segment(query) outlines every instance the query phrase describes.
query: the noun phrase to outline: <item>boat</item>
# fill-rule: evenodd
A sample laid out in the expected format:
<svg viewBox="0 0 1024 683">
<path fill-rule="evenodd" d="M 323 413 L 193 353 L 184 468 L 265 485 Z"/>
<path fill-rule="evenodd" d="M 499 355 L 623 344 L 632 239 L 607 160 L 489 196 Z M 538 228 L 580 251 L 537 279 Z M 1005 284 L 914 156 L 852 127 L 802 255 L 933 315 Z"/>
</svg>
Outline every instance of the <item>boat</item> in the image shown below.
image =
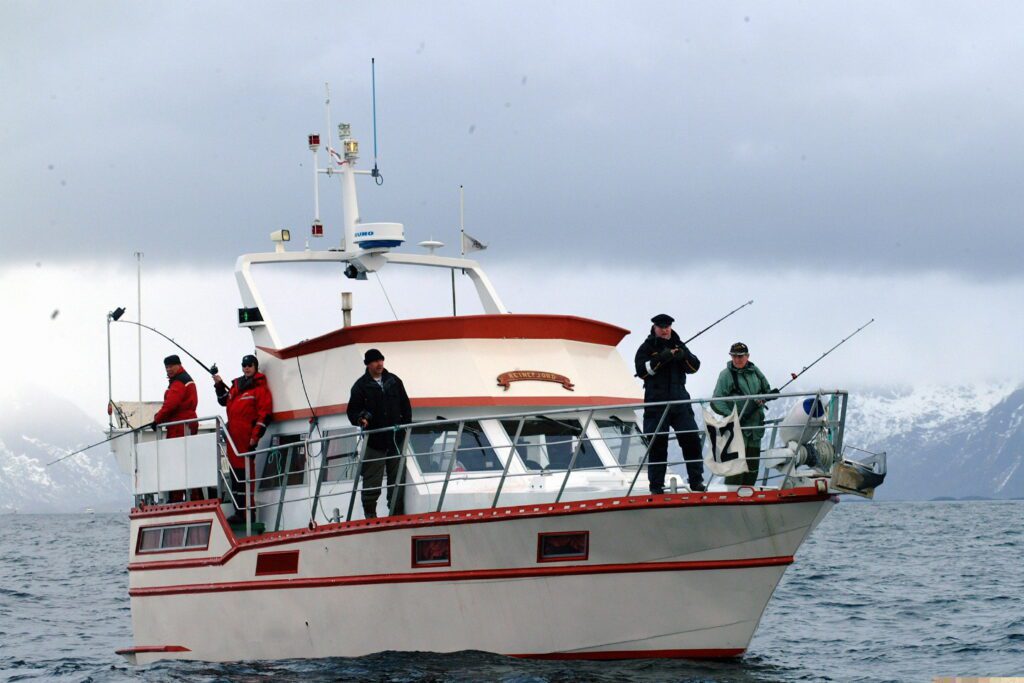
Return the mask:
<svg viewBox="0 0 1024 683">
<path fill-rule="evenodd" d="M 399 251 L 405 237 L 402 224 L 361 221 L 355 180 L 373 172 L 357 169 L 358 143 L 345 124 L 326 168 L 319 167 L 320 136 L 310 135 L 315 189 L 324 175 L 341 180 L 345 234 L 337 248 L 288 250 L 289 234 L 275 233 L 273 251 L 240 255 L 234 268 L 241 298 L 237 324 L 251 331 L 258 361 L 274 394 L 273 422 L 252 454 L 254 473 L 235 497 L 225 451 L 231 438 L 220 415 L 202 418 L 199 433 L 175 439 L 121 420 L 111 429 L 111 449 L 131 479 L 128 585 L 134 642 L 118 652 L 135 664 L 168 659 L 223 661 L 360 656 L 386 650 L 447 652 L 474 650 L 541 659 L 726 658 L 744 654 L 774 590 L 802 544 L 844 493 L 868 494 L 884 474 L 884 462 L 849 461 L 843 440 L 848 392 L 836 388 L 772 395 L 782 413 L 768 422 L 763 457 L 770 466 L 757 485 L 732 486 L 713 476 L 706 491 L 691 491 L 671 466 L 666 491 L 651 493 L 646 469 L 651 441 L 638 422 L 639 410 L 667 411 L 681 404 L 706 415 L 707 399 L 646 404 L 632 367 L 616 349 L 629 330 L 605 322 L 571 315 L 511 313 L 476 259 Z M 357 281 L 385 269 L 435 269 L 471 280 L 484 313 L 349 324 L 298 343 L 286 344 L 254 276 L 266 264 L 333 264 L 341 276 Z M 371 432 L 352 425 L 346 415 L 349 387 L 363 372 L 363 354 L 372 347 L 382 351 L 389 369 L 402 376 L 412 403 L 412 422 L 383 430 L 401 445 L 402 488 L 390 506 L 381 494 L 375 516 L 367 518 L 359 504 L 362 466 Z M 835 471 L 860 471 L 839 490 L 830 484 Z M 318 210 L 309 235 L 314 242 L 324 234 Z M 718 448 L 707 443 L 709 467 Z M 244 521 L 228 523 L 239 510 Z"/>
</svg>

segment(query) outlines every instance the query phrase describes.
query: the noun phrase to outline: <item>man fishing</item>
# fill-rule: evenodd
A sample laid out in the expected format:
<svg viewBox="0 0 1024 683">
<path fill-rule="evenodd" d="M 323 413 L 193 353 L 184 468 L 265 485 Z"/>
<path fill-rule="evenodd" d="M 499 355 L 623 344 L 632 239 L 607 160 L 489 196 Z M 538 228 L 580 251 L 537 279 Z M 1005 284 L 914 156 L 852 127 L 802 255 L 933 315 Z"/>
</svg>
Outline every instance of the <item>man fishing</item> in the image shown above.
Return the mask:
<svg viewBox="0 0 1024 683">
<path fill-rule="evenodd" d="M 198 403 L 196 387 L 191 377 L 183 368 L 178 355 L 169 355 L 164 360 L 165 371 L 169 381 L 162 406 L 154 417 L 153 429 L 157 429 L 160 424 L 198 418 L 196 411 Z M 190 436 L 198 432 L 198 422 L 169 425 L 166 429 L 166 438 L 179 438 L 185 436 L 187 425 Z"/>
<path fill-rule="evenodd" d="M 650 334 L 637 351 L 635 357 L 636 375 L 644 381 L 644 401 L 648 403 L 665 401 L 688 400 L 690 396 L 685 386 L 687 375 L 697 373 L 701 363 L 672 329 L 674 319 L 665 313 L 653 316 Z M 690 491 L 704 491 L 701 444 L 692 407 L 688 404 L 670 406 L 666 415 L 664 406 L 649 407 L 644 409 L 643 431 L 653 439 L 649 452 L 648 475 L 651 493 L 660 494 L 664 491 L 669 429 L 674 430 L 686 463 Z"/>
<path fill-rule="evenodd" d="M 764 401 L 747 399 L 734 401 L 712 401 L 711 406 L 716 413 L 725 416 L 730 415 L 734 408 L 739 412 L 748 471 L 741 474 L 726 476 L 724 482 L 728 485 L 754 485 L 757 480 L 759 466 L 760 446 L 764 431 L 765 413 Z M 730 346 L 730 360 L 720 374 L 713 392 L 713 397 L 739 397 L 775 393 L 765 376 L 757 366 L 749 360 L 749 349 L 744 342 L 736 342 Z"/>
<path fill-rule="evenodd" d="M 244 454 L 254 450 L 270 422 L 273 408 L 273 399 L 265 375 L 259 372 L 258 359 L 252 354 L 243 356 L 241 363 L 242 376 L 234 378 L 229 389 L 218 373 L 213 376 L 215 390 L 219 404 L 227 408 L 227 430 L 230 436 L 228 448 L 228 460 L 235 473 L 230 483 L 237 505 L 245 505 L 245 486 L 247 461 L 250 481 L 255 478 L 253 458 L 245 458 Z M 237 511 L 229 522 L 245 521 L 241 511 Z"/>
</svg>

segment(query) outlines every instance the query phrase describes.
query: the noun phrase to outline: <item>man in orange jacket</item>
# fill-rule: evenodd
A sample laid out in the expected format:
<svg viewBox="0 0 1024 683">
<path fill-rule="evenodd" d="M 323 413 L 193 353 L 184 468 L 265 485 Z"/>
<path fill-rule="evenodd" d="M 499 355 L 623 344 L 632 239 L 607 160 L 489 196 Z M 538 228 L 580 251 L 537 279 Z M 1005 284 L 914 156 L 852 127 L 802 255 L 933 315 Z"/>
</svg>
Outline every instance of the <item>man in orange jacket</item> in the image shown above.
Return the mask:
<svg viewBox="0 0 1024 683">
<path fill-rule="evenodd" d="M 164 359 L 164 365 L 169 382 L 161 409 L 154 416 L 154 430 L 160 424 L 197 418 L 196 410 L 198 403 L 196 387 L 191 377 L 183 368 L 178 355 L 170 355 Z M 171 425 L 166 428 L 166 438 L 179 438 L 185 436 L 187 426 L 189 434 L 196 434 L 198 430 L 198 422 Z"/>
<path fill-rule="evenodd" d="M 247 460 L 250 480 L 255 477 L 254 459 L 242 457 L 247 453 L 255 449 L 271 420 L 273 401 L 265 375 L 258 371 L 258 359 L 253 355 L 245 355 L 241 361 L 243 375 L 233 380 L 229 389 L 218 374 L 213 377 L 219 404 L 227 408 L 227 429 L 231 439 L 228 448 L 228 459 L 233 470 L 232 489 L 238 503 L 244 505 L 246 470 Z"/>
</svg>

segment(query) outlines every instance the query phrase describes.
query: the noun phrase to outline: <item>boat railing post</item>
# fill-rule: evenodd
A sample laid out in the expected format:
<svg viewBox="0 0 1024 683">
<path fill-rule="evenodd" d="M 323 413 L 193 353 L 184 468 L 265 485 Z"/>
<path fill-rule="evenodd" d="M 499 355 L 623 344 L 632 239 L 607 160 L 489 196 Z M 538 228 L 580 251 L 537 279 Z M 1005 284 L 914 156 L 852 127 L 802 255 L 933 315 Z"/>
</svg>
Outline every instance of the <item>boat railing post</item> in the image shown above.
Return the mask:
<svg viewBox="0 0 1024 683">
<path fill-rule="evenodd" d="M 397 457 L 399 458 L 398 471 L 394 485 L 394 494 L 389 504 L 389 510 L 388 515 L 393 517 L 399 496 L 404 497 L 405 491 L 405 484 L 404 479 L 406 458 L 410 456 L 407 452 L 411 439 L 411 426 L 405 429 L 403 441 Z"/>
<path fill-rule="evenodd" d="M 568 466 L 559 491 L 554 502 L 559 503 L 565 489 L 579 453 L 592 421 L 594 410 L 592 409 L 588 414 L 587 418 L 579 438 L 572 452 Z"/>
<path fill-rule="evenodd" d="M 346 517 L 346 522 L 351 521 L 354 507 L 355 497 L 358 490 L 358 486 L 360 478 L 361 469 L 365 456 L 367 450 L 369 437 L 366 435 L 365 431 L 360 428 L 356 438 L 362 437 L 362 442 L 358 449 L 358 456 L 353 476 L 352 489 Z"/>
<path fill-rule="evenodd" d="M 516 446 L 521 434 L 525 422 L 526 416 L 520 418 L 514 437 L 511 442 L 501 478 L 500 478 L 492 505 L 492 508 L 496 508 L 503 486 L 505 482 L 510 465 L 516 452 Z"/>
<path fill-rule="evenodd" d="M 287 453 L 283 473 L 281 473 L 279 501 L 276 515 L 274 531 L 279 531 L 287 489 L 289 474 L 290 476 L 290 466 L 292 459 L 294 449 L 298 444 L 293 444 L 287 445 Z"/>
<path fill-rule="evenodd" d="M 320 464 L 318 471 L 310 515 L 311 522 L 315 522 L 316 512 L 319 501 L 322 483 L 327 471 L 327 452 L 329 448 L 330 439 L 325 440 L 319 440 L 320 446 Z M 308 439 L 307 442 L 307 463 L 309 460 L 309 456 Z"/>
<path fill-rule="evenodd" d="M 460 419 L 458 427 L 446 475 L 440 494 L 438 503 L 437 512 L 441 512 L 446 492 L 457 457 L 465 421 Z"/>
<path fill-rule="evenodd" d="M 648 459 L 650 451 L 666 419 L 672 404 L 670 401 L 666 404 L 661 416 L 654 431 L 649 440 L 643 456 L 641 460 L 638 464 L 637 470 L 625 495 L 630 496 L 642 470 Z"/>
</svg>

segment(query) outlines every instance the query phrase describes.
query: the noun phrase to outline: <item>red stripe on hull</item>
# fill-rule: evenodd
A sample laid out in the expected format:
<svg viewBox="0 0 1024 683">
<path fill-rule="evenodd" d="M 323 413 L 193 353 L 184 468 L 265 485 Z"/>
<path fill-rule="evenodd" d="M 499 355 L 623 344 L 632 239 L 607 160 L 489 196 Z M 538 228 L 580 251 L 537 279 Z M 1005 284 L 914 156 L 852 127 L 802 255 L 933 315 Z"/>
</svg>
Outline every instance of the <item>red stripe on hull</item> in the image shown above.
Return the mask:
<svg viewBox="0 0 1024 683">
<path fill-rule="evenodd" d="M 691 649 L 669 650 L 636 650 L 585 652 L 570 652 L 535 654 L 514 654 L 506 656 L 521 658 L 551 660 L 610 660 L 678 658 L 685 659 L 725 659 L 732 658 L 742 655 L 746 650 L 739 648 L 724 648 L 722 649 Z"/>
<path fill-rule="evenodd" d="M 119 649 L 115 651 L 115 654 L 122 655 L 128 655 L 148 653 L 183 652 L 191 652 L 189 648 L 177 645 L 167 645 L 163 646 L 141 646 Z"/>
<path fill-rule="evenodd" d="M 630 331 L 604 322 L 574 316 L 531 314 L 495 314 L 468 316 L 427 318 L 384 322 L 352 326 L 280 349 L 258 347 L 263 351 L 279 359 L 285 359 L 356 344 L 457 339 L 557 339 L 605 345 L 615 347 Z"/>
<path fill-rule="evenodd" d="M 129 589 L 129 597 L 140 597 L 219 592 L 350 586 L 382 584 L 533 578 L 582 575 L 743 569 L 792 565 L 793 556 L 730 560 L 676 562 L 658 562 L 631 564 L 581 565 L 541 567 L 390 574 L 235 582 L 192 584 Z"/>
<path fill-rule="evenodd" d="M 642 403 L 642 399 L 630 397 L 590 396 L 458 396 L 454 397 L 432 397 L 410 398 L 412 408 L 436 408 L 473 407 L 497 407 L 569 406 L 573 405 L 590 406 L 606 406 Z M 273 419 L 278 422 L 293 419 L 303 419 L 313 417 L 314 410 L 318 417 L 345 413 L 347 407 L 347 403 L 315 407 L 312 411 L 308 408 L 277 412 L 273 413 Z"/>
<path fill-rule="evenodd" d="M 399 529 L 412 529 L 473 523 L 486 523 L 528 518 L 547 517 L 638 509 L 692 507 L 712 505 L 752 505 L 783 504 L 820 501 L 836 497 L 818 492 L 816 488 L 803 487 L 781 491 L 763 491 L 752 497 L 741 498 L 734 492 L 723 492 L 651 495 L 550 504 L 518 505 L 498 508 L 396 516 L 319 526 L 314 530 L 303 528 L 237 539 L 231 532 L 217 501 L 195 501 L 133 510 L 130 514 L 131 519 L 182 514 L 210 510 L 219 518 L 232 547 L 220 557 L 128 563 L 128 571 L 138 571 L 187 568 L 222 565 L 238 552 L 258 549 L 305 540 Z"/>
</svg>

